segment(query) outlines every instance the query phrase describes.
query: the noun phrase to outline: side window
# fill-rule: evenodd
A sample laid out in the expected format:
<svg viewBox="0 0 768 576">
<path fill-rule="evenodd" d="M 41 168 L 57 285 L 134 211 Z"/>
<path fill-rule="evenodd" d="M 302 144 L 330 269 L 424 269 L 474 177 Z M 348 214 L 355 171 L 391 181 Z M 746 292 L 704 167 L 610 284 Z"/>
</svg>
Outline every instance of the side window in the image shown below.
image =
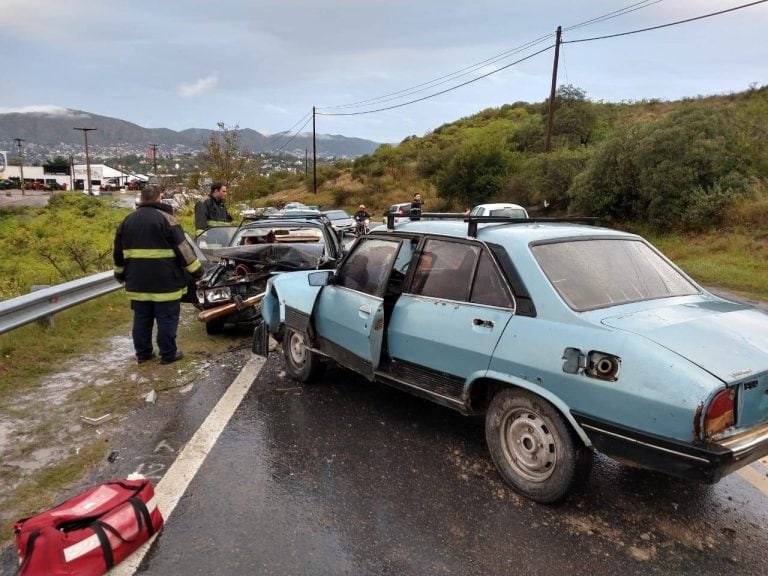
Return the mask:
<svg viewBox="0 0 768 576">
<path fill-rule="evenodd" d="M 415 270 L 411 291 L 414 294 L 449 300 L 465 301 L 469 299 L 470 289 L 476 262 L 480 252 L 480 248 L 469 244 L 430 239 L 426 241 Z"/>
<path fill-rule="evenodd" d="M 386 288 L 386 284 L 394 259 L 399 247 L 399 242 L 386 241 L 375 239 L 367 239 L 359 242 L 338 272 L 336 278 L 336 285 L 359 291 L 375 296 L 382 297 Z"/>
<path fill-rule="evenodd" d="M 474 303 L 507 308 L 513 308 L 514 304 L 497 269 L 493 263 L 490 254 L 484 251 L 481 255 L 474 282 L 470 301 Z"/>
</svg>

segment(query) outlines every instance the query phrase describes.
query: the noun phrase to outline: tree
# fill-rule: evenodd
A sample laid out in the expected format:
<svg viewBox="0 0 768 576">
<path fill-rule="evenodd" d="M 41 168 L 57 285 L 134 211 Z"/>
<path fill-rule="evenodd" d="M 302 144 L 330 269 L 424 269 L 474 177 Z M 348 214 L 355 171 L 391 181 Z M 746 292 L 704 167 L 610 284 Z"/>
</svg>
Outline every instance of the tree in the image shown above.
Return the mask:
<svg viewBox="0 0 768 576">
<path fill-rule="evenodd" d="M 218 130 L 212 133 L 205 147 L 204 162 L 209 175 L 213 181 L 221 181 L 229 187 L 234 186 L 243 178 L 243 170 L 248 160 L 247 156 L 241 148 L 239 126 L 228 127 L 222 122 L 217 122 Z"/>
<path fill-rule="evenodd" d="M 464 206 L 473 206 L 497 195 L 507 182 L 513 154 L 500 143 L 478 139 L 460 148 L 451 158 L 446 166 L 437 175 L 438 195 L 447 200 L 453 200 Z"/>
</svg>

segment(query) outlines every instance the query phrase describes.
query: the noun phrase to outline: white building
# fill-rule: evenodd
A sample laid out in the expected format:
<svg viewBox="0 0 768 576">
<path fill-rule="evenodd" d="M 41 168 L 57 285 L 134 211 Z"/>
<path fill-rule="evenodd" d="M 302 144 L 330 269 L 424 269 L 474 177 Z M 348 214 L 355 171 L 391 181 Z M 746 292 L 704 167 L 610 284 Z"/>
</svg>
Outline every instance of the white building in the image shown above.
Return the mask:
<svg viewBox="0 0 768 576">
<path fill-rule="evenodd" d="M 55 185 L 59 188 L 82 190 L 87 191 L 87 164 L 74 164 L 70 170 L 70 166 L 23 166 L 23 175 L 26 188 L 31 189 L 41 186 L 51 186 Z M 148 177 L 141 175 L 132 175 L 104 164 L 90 164 L 90 190 L 97 195 L 101 188 L 111 187 L 116 188 L 126 187 L 131 181 L 146 181 Z M 22 169 L 18 166 L 7 166 L 6 153 L 0 151 L 0 179 L 21 179 Z"/>
</svg>

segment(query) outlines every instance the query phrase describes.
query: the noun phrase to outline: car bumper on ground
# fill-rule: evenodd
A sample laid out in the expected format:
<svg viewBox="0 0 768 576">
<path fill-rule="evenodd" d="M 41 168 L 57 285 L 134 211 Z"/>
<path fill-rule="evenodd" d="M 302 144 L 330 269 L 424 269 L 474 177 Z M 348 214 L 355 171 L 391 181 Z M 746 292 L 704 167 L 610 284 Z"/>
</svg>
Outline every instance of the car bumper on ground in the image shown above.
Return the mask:
<svg viewBox="0 0 768 576">
<path fill-rule="evenodd" d="M 716 443 L 690 443 L 644 433 L 576 412 L 571 413 L 586 433 L 596 450 L 620 462 L 684 478 L 712 483 L 760 458 L 768 455 L 768 424 Z"/>
</svg>

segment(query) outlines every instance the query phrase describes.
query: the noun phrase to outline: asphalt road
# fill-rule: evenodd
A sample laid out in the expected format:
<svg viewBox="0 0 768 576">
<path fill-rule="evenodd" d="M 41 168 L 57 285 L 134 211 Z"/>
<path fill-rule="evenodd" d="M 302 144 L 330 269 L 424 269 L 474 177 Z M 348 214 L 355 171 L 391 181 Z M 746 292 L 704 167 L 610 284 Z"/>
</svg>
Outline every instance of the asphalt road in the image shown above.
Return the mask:
<svg viewBox="0 0 768 576">
<path fill-rule="evenodd" d="M 216 359 L 192 387 L 165 395 L 134 413 L 111 443 L 115 456 L 61 497 L 72 495 L 97 482 L 139 472 L 151 478 L 174 504 L 166 510 L 167 524 L 134 571 L 146 575 L 442 574 L 739 575 L 768 575 L 768 468 L 760 461 L 710 487 L 624 467 L 599 456 L 586 486 L 559 506 L 541 506 L 520 497 L 500 480 L 486 452 L 482 419 L 469 418 L 333 367 L 320 383 L 301 386 L 284 375 L 282 355 L 274 352 L 256 377 L 237 375 L 253 361 L 245 343 Z M 182 469 L 183 483 L 169 481 L 190 447 L 201 467 Z M 0 554 L 0 574 L 15 573 L 15 553 L 10 547 Z M 114 571 L 117 575 L 134 573 L 127 560 Z M 229 413 L 219 408 L 236 388 Z"/>
<path fill-rule="evenodd" d="M 166 500 L 173 499 L 165 528 L 139 564 L 122 563 L 113 573 L 158 575 L 407 574 L 698 574 L 705 575 L 768 574 L 764 551 L 768 548 L 768 470 L 762 462 L 748 466 L 749 476 L 737 473 L 710 487 L 627 468 L 600 456 L 586 486 L 560 506 L 540 506 L 520 497 L 503 483 L 493 467 L 485 447 L 483 423 L 333 367 L 327 371 L 323 382 L 303 387 L 284 375 L 282 354 L 273 352 L 257 377 L 237 374 L 254 363 L 245 343 L 215 360 L 192 388 L 165 395 L 133 414 L 118 437 L 111 439 L 115 457 L 62 497 L 74 494 L 95 482 L 141 472 L 153 479 Z M 184 466 L 185 485 L 167 484 L 190 444 L 202 464 L 196 471 Z M 0 573 L 13 574 L 15 557 L 9 548 L 0 557 Z M 241 388 L 229 415 L 219 407 L 234 388 Z M 204 431 L 205 448 L 194 439 L 211 421 L 221 432 Z"/>
<path fill-rule="evenodd" d="M 751 467 L 763 480 L 763 491 L 736 474 L 711 487 L 630 469 L 600 457 L 586 487 L 559 507 L 541 506 L 518 496 L 501 481 L 486 452 L 482 420 L 469 418 L 338 369 L 329 369 L 323 383 L 303 387 L 283 375 L 282 356 L 274 352 L 242 401 L 171 516 L 165 530 L 139 568 L 140 574 L 515 574 L 766 574 L 768 541 L 768 470 L 760 462 Z"/>
</svg>

